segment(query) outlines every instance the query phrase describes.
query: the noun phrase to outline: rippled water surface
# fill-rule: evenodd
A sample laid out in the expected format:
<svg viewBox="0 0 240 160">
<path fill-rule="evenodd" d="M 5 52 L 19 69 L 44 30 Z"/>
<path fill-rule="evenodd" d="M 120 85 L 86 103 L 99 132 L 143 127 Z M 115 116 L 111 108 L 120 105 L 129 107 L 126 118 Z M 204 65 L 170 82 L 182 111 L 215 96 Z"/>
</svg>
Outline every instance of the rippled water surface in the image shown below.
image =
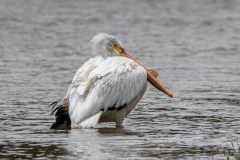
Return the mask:
<svg viewBox="0 0 240 160">
<path fill-rule="evenodd" d="M 162 158 L 175 159 L 227 159 L 221 150 L 239 137 L 240 131 L 240 14 L 240 2 L 236 0 L 142 0 L 104 1 L 50 0 L 0 0 L 0 133 L 0 159 L 28 158 L 89 159 L 157 159 Z M 49 116 L 50 110 L 47 105 L 54 100 L 61 98 L 65 93 L 77 68 L 91 56 L 88 41 L 98 32 L 107 32 L 117 35 L 129 51 L 146 65 L 155 68 L 159 73 L 159 78 L 175 95 L 175 99 L 170 99 L 149 85 L 147 91 L 135 110 L 124 120 L 124 129 L 115 129 L 113 124 L 102 125 L 95 129 L 75 129 L 68 132 L 55 132 L 48 129 L 54 120 L 54 116 Z"/>
</svg>

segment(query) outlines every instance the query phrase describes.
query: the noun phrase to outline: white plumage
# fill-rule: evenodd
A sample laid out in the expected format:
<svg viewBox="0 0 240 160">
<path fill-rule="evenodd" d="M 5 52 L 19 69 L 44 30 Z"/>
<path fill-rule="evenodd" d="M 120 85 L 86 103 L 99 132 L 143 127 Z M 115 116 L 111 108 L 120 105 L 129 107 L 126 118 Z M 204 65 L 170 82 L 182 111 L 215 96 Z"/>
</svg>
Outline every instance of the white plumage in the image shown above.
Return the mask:
<svg viewBox="0 0 240 160">
<path fill-rule="evenodd" d="M 147 76 L 145 70 L 135 62 L 127 58 L 118 56 L 106 57 L 99 56 L 91 59 L 87 62 L 79 69 L 74 77 L 72 84 L 69 88 L 67 95 L 69 98 L 69 113 L 72 123 L 72 127 L 77 127 L 80 123 L 89 118 L 97 114 L 99 115 L 99 112 L 107 112 L 109 108 L 113 107 L 117 109 L 127 104 L 132 100 L 142 91 L 144 87 L 147 82 Z M 81 127 L 86 127 L 83 122 Z M 95 125 L 95 121 L 91 122 Z"/>
<path fill-rule="evenodd" d="M 90 59 L 86 62 L 79 68 L 74 77 L 72 83 L 69 88 L 67 94 L 69 101 L 69 114 L 73 128 L 80 127 L 88 128 L 95 126 L 98 122 L 102 113 L 107 112 L 111 107 L 111 110 L 117 110 L 121 107 L 130 103 L 136 97 L 140 94 L 147 82 L 147 75 L 145 69 L 132 60 L 125 57 L 119 56 L 111 56 L 106 48 L 107 46 L 101 41 L 110 35 L 100 34 L 96 36 L 92 39 L 93 47 L 93 52 L 100 52 L 100 55 Z"/>
<path fill-rule="evenodd" d="M 71 123 L 71 128 L 78 128 L 76 127 L 87 128 L 94 127 L 99 122 L 115 122 L 117 127 L 122 127 L 123 119 L 131 112 L 143 95 L 146 89 L 148 80 L 157 88 L 171 96 L 154 77 L 158 74 L 153 70 L 145 69 L 135 58 L 130 55 L 122 48 L 121 43 L 116 37 L 103 33 L 102 33 L 95 36 L 91 41 L 94 54 L 99 54 L 95 57 L 90 59 L 81 66 L 77 71 L 69 88 L 65 97 L 60 101 L 54 102 L 52 103 L 53 107 L 58 106 L 53 112 L 57 110 L 56 114 L 56 121 L 51 128 L 59 128 L 60 125 L 67 124 L 67 129 Z"/>
</svg>

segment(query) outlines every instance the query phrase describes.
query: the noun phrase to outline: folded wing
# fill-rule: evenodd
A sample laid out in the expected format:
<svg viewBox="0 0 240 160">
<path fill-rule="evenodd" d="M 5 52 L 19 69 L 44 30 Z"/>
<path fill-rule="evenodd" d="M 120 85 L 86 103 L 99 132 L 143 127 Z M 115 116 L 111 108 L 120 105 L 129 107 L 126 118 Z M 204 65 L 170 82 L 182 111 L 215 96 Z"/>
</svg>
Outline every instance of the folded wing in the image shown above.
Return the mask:
<svg viewBox="0 0 240 160">
<path fill-rule="evenodd" d="M 118 108 L 123 106 L 127 104 L 135 98 L 142 90 L 147 82 L 147 76 L 145 70 L 140 66 L 133 61 L 123 57 L 109 57 L 105 59 L 97 58 L 94 60 L 93 58 L 91 62 L 86 62 L 77 72 L 69 89 L 67 95 L 69 99 L 69 114 L 72 122 L 72 126 L 76 126 L 100 112 L 104 112 L 111 108 Z"/>
</svg>

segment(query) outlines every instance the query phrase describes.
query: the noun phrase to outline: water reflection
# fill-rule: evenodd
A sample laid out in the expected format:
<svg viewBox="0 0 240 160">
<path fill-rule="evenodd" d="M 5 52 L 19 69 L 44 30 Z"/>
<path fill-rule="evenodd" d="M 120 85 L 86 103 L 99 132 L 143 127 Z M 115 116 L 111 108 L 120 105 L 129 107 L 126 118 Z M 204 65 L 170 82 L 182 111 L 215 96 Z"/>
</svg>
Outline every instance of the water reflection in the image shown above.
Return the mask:
<svg viewBox="0 0 240 160">
<path fill-rule="evenodd" d="M 134 136 L 138 136 L 142 137 L 144 135 L 140 132 L 136 132 L 127 130 L 124 128 L 101 128 L 97 129 L 98 133 L 102 134 L 100 135 L 113 136 L 129 136 L 133 135 Z"/>
<path fill-rule="evenodd" d="M 29 142 L 23 143 L 17 143 L 17 144 L 13 142 L 3 142 L 6 144 L 0 144 L 0 147 L 1 159 L 30 159 L 43 157 L 48 158 L 59 158 L 69 154 L 67 150 L 64 147 L 64 146 L 53 144 L 42 144 L 41 142 L 35 143 L 27 143 Z"/>
</svg>

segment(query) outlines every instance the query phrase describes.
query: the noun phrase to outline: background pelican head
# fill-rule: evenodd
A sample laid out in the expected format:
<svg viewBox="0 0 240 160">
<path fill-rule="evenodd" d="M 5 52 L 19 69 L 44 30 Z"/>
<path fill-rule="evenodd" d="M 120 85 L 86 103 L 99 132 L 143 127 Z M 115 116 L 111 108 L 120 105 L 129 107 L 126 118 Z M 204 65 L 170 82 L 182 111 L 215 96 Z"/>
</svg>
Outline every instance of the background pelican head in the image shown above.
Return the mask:
<svg viewBox="0 0 240 160">
<path fill-rule="evenodd" d="M 145 69 L 147 74 L 147 78 L 150 83 L 155 87 L 170 97 L 174 97 L 173 96 L 160 82 L 149 70 L 144 67 L 144 65 L 135 58 L 128 53 L 122 46 L 121 42 L 114 36 L 104 33 L 100 33 L 93 37 L 93 39 L 89 42 L 91 42 L 93 46 L 92 45 L 93 53 L 96 54 L 100 54 L 100 55 L 108 57 L 109 56 L 121 56 L 125 57 L 134 61 Z"/>
</svg>

